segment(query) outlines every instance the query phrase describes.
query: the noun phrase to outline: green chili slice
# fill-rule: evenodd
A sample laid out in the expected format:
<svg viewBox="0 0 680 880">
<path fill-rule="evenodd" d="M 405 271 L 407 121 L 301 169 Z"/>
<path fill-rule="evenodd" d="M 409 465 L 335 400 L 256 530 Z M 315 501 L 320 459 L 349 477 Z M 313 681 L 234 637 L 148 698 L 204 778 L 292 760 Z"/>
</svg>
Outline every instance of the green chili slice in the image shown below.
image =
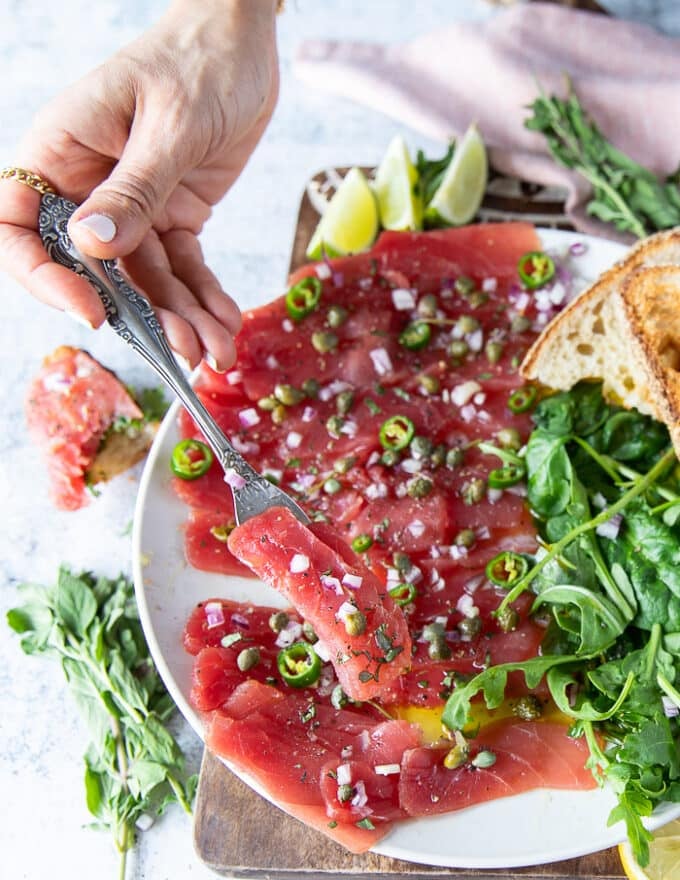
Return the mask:
<svg viewBox="0 0 680 880">
<path fill-rule="evenodd" d="M 521 257 L 518 263 L 517 270 L 520 278 L 525 287 L 531 290 L 537 289 L 548 283 L 554 276 L 556 269 L 554 261 L 549 255 L 542 251 L 533 251 L 525 254 Z"/>
<path fill-rule="evenodd" d="M 283 680 L 292 687 L 297 688 L 312 686 L 319 678 L 322 666 L 321 660 L 311 645 L 306 642 L 299 641 L 280 651 L 277 657 L 277 668 Z"/>
<path fill-rule="evenodd" d="M 397 414 L 384 421 L 380 428 L 379 435 L 380 444 L 386 450 L 395 451 L 399 451 L 406 448 L 410 443 L 415 433 L 415 427 L 411 419 L 401 414 Z"/>
<path fill-rule="evenodd" d="M 421 321 L 417 321 L 408 325 L 402 332 L 399 337 L 399 342 L 405 347 L 410 350 L 415 351 L 423 349 L 429 342 L 431 338 L 431 328 L 428 323 Z"/>
<path fill-rule="evenodd" d="M 537 396 L 537 387 L 530 385 L 526 385 L 512 393 L 509 398 L 507 404 L 509 409 L 516 414 L 520 414 L 528 411 L 533 405 Z"/>
<path fill-rule="evenodd" d="M 174 447 L 171 457 L 170 466 L 173 473 L 178 477 L 185 480 L 194 480 L 203 475 L 209 470 L 213 461 L 213 455 L 211 449 L 203 442 L 192 438 L 188 438 L 181 441 Z"/>
<path fill-rule="evenodd" d="M 523 464 L 508 464 L 503 467 L 490 471 L 488 478 L 488 485 L 494 489 L 504 489 L 518 483 L 525 477 L 526 469 Z"/>
<path fill-rule="evenodd" d="M 485 571 L 486 577 L 495 585 L 505 589 L 509 589 L 515 585 L 527 572 L 529 567 L 527 560 L 522 556 L 512 551 L 504 551 L 493 558 L 487 565 Z"/>
<path fill-rule="evenodd" d="M 417 595 L 417 589 L 412 583 L 400 583 L 388 591 L 390 596 L 398 606 L 404 607 L 414 601 Z"/>
<path fill-rule="evenodd" d="M 362 553 L 367 551 L 373 544 L 373 539 L 368 533 L 361 533 L 354 538 L 351 545 L 353 550 L 357 553 Z"/>
<path fill-rule="evenodd" d="M 320 301 L 322 290 L 322 286 L 320 280 L 315 276 L 309 276 L 302 279 L 288 290 L 285 299 L 285 303 L 288 314 L 293 320 L 298 321 L 312 313 L 315 309 Z"/>
</svg>

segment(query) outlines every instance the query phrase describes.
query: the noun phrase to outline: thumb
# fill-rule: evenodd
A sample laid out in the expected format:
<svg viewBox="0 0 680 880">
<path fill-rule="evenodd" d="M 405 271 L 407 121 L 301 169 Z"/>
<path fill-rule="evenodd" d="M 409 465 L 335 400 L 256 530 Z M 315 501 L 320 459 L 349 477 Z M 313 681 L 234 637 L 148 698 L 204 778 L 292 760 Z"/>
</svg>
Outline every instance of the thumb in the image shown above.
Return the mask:
<svg viewBox="0 0 680 880">
<path fill-rule="evenodd" d="M 129 254 L 139 246 L 155 220 L 163 213 L 167 201 L 183 175 L 184 169 L 180 169 L 175 155 L 160 151 L 156 132 L 156 141 L 140 132 L 134 134 L 134 129 L 121 157 L 108 178 L 99 185 L 73 215 L 69 223 L 69 233 L 77 247 L 87 254 L 103 259 L 111 259 Z"/>
</svg>

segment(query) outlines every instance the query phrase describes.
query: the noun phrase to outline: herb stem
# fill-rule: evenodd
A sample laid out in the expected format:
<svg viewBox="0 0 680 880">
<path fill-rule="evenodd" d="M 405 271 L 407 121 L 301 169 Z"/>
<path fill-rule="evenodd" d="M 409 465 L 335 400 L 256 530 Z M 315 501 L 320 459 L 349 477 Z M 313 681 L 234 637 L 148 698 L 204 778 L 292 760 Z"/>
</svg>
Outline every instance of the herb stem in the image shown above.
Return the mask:
<svg viewBox="0 0 680 880">
<path fill-rule="evenodd" d="M 661 672 L 659 672 L 656 679 L 657 683 L 660 688 L 673 703 L 676 706 L 680 708 L 680 693 L 668 680 Z"/>
<path fill-rule="evenodd" d="M 630 501 L 642 494 L 663 473 L 666 468 L 675 458 L 675 450 L 671 447 L 644 476 L 643 476 L 614 503 L 601 511 L 598 515 L 572 529 L 558 541 L 552 545 L 550 549 L 508 593 L 499 606 L 497 613 L 501 613 L 506 607 L 521 595 L 540 572 L 548 563 L 562 552 L 571 542 L 581 535 L 596 528 L 606 522 L 628 505 Z"/>
</svg>

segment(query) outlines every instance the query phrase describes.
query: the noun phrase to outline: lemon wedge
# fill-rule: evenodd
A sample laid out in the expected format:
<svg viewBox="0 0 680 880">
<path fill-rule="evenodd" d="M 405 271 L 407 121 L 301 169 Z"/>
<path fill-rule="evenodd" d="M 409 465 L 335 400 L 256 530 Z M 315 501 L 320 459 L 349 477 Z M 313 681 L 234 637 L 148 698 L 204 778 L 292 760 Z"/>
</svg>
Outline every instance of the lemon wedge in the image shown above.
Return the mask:
<svg viewBox="0 0 680 880">
<path fill-rule="evenodd" d="M 379 223 L 376 199 L 363 172 L 355 167 L 348 171 L 326 208 L 315 230 L 306 252 L 307 259 L 320 260 L 325 252 L 329 256 L 340 256 L 365 250 L 372 244 L 377 234 Z"/>
<path fill-rule="evenodd" d="M 422 228 L 422 217 L 423 211 L 422 200 L 418 188 L 418 173 L 412 161 L 406 144 L 402 136 L 397 135 L 391 141 L 375 174 L 373 188 L 376 195 L 381 226 L 388 230 L 416 230 Z"/>
<path fill-rule="evenodd" d="M 654 838 L 650 845 L 650 863 L 644 868 L 640 867 L 634 855 L 629 842 L 622 843 L 618 848 L 623 868 L 629 880 L 678 880 L 680 876 L 680 820 L 675 820 L 657 830 L 654 834 Z"/>
<path fill-rule="evenodd" d="M 470 222 L 477 212 L 482 201 L 488 177 L 488 166 L 485 146 L 477 127 L 473 123 L 456 146 L 453 157 L 444 175 L 427 208 L 426 218 L 435 223 L 445 223 L 453 225 L 462 225 Z"/>
</svg>

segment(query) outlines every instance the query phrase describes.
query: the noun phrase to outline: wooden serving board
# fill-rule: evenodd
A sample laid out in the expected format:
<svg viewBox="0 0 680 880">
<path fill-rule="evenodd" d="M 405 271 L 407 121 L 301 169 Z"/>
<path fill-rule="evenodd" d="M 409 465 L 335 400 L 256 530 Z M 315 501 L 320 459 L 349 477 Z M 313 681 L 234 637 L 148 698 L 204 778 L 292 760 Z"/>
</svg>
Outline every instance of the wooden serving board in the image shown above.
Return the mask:
<svg viewBox="0 0 680 880">
<path fill-rule="evenodd" d="M 356 857 L 321 834 L 290 817 L 255 793 L 227 769 L 219 760 L 206 751 L 203 760 L 195 814 L 194 841 L 197 854 L 215 872 L 238 878 L 271 878 L 275 880 L 301 880 L 302 876 L 318 875 L 328 878 L 406 878 L 410 877 L 503 880 L 522 878 L 529 880 L 619 880 L 625 877 L 615 849 L 559 863 L 512 870 L 464 870 L 418 865 L 369 853 Z M 478 219 L 488 221 L 526 219 L 540 226 L 572 228 L 564 213 L 562 192 L 493 175 Z M 332 189 L 337 172 L 331 171 L 318 174 L 309 183 L 301 201 L 290 265 L 291 271 L 305 263 L 305 251 L 319 216 L 313 204 L 319 193 Z"/>
</svg>

